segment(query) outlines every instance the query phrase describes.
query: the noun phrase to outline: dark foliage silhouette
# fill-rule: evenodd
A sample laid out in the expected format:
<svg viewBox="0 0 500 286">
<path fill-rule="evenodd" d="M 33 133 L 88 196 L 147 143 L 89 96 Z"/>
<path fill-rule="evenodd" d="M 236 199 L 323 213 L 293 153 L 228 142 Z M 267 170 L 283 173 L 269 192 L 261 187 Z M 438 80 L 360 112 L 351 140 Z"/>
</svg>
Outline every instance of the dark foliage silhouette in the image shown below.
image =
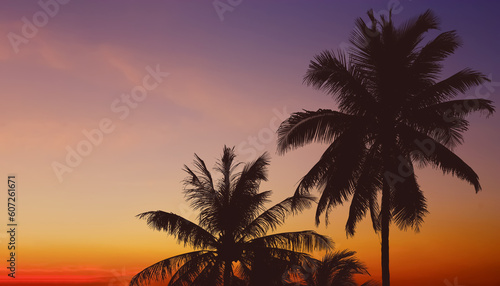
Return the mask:
<svg viewBox="0 0 500 286">
<path fill-rule="evenodd" d="M 176 237 L 178 241 L 196 250 L 163 260 L 148 267 L 133 277 L 129 285 L 141 285 L 152 280 L 165 280 L 170 279 L 168 285 L 249 285 L 271 285 L 258 283 L 261 278 L 271 274 L 281 276 L 284 270 L 291 265 L 300 264 L 312 258 L 304 252 L 330 249 L 332 244 L 329 238 L 310 231 L 289 232 L 266 235 L 268 231 L 276 229 L 292 211 L 292 198 L 287 199 L 267 209 L 264 206 L 269 200 L 272 191 L 258 192 L 260 182 L 267 179 L 268 154 L 264 154 L 253 162 L 245 164 L 236 163 L 234 149 L 224 147 L 222 157 L 214 169 L 221 174 L 221 179 L 215 180 L 202 159 L 195 155 L 194 169 L 184 166 L 188 175 L 184 181 L 186 197 L 194 209 L 199 210 L 198 225 L 173 213 L 161 211 L 152 211 L 143 213 L 137 216 L 147 220 L 148 225 L 157 230 L 162 230 Z M 296 211 L 308 207 L 314 200 L 308 195 L 298 196 L 294 201 Z M 272 268 L 261 266 L 270 264 Z"/>
<path fill-rule="evenodd" d="M 308 261 L 299 268 L 292 269 L 289 273 L 287 280 L 293 280 L 294 278 L 300 282 L 298 283 L 290 282 L 284 285 L 291 285 L 326 286 L 358 286 L 359 284 L 355 282 L 354 275 L 359 274 L 369 274 L 365 265 L 357 259 L 355 257 L 356 252 L 347 250 L 341 250 L 343 251 L 329 252 L 320 260 L 313 259 L 312 263 Z M 371 280 L 364 283 L 360 286 L 377 286 L 378 284 Z"/>
<path fill-rule="evenodd" d="M 377 19 L 368 11 L 369 23 L 359 18 L 350 39 L 352 47 L 346 51 L 325 51 L 314 57 L 304 78 L 306 84 L 332 95 L 337 101 L 339 111 L 324 109 L 294 113 L 282 123 L 278 131 L 278 152 L 282 154 L 296 148 L 312 142 L 330 143 L 320 159 L 301 180 L 295 193 L 298 198 L 309 193 L 312 188 L 317 188 L 321 193 L 316 213 L 316 223 L 320 223 L 320 218 L 323 213 L 327 224 L 330 209 L 351 199 L 350 211 L 346 227 L 347 235 L 354 235 L 357 224 L 369 211 L 374 229 L 381 232 L 382 244 L 382 273 L 384 286 L 390 285 L 389 268 L 389 226 L 392 221 L 402 230 L 410 228 L 418 231 L 427 212 L 426 201 L 413 170 L 414 166 L 432 166 L 440 169 L 446 174 L 451 174 L 471 184 L 477 192 L 481 189 L 478 174 L 451 150 L 463 142 L 462 133 L 468 129 L 469 122 L 464 118 L 471 112 L 480 112 L 489 115 L 495 112 L 491 100 L 480 99 L 466 100 L 453 98 L 473 87 L 481 84 L 488 79 L 479 72 L 466 68 L 443 80 L 439 80 L 443 61 L 461 45 L 456 31 L 443 32 L 427 43 L 423 43 L 426 32 L 439 28 L 438 18 L 430 10 L 396 28 L 391 17 Z"/>
</svg>

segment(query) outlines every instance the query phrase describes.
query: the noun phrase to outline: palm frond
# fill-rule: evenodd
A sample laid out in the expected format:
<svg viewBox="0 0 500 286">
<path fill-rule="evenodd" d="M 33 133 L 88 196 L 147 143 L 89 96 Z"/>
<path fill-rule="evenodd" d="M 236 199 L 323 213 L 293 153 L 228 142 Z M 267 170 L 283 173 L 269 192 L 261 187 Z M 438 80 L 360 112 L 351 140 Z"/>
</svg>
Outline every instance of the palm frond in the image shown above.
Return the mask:
<svg viewBox="0 0 500 286">
<path fill-rule="evenodd" d="M 163 281 L 170 277 L 176 272 L 178 268 L 185 264 L 186 262 L 201 256 L 207 253 L 206 251 L 195 251 L 168 258 L 156 263 L 146 268 L 137 274 L 131 279 L 130 286 L 140 286 L 153 280 L 158 281 Z"/>
<path fill-rule="evenodd" d="M 354 275 L 359 274 L 369 274 L 364 263 L 360 262 L 355 256 L 356 252 L 347 250 L 340 251 L 330 251 L 325 254 L 321 260 L 313 259 L 311 264 L 307 265 L 303 264 L 300 272 L 298 276 L 302 278 L 308 285 L 315 286 L 333 286 L 337 285 L 354 286 L 358 285 L 354 279 Z"/>
<path fill-rule="evenodd" d="M 423 222 L 425 215 L 428 213 L 426 199 L 417 182 L 413 171 L 409 176 L 405 177 L 403 181 L 396 184 L 393 189 L 393 193 L 392 204 L 393 208 L 392 212 L 392 216 L 396 224 L 400 229 L 405 230 L 412 227 L 418 233 Z M 413 170 L 413 166 L 409 158 L 406 158 L 406 162 L 411 170 Z"/>
<path fill-rule="evenodd" d="M 366 148 L 364 140 L 365 133 L 355 127 L 347 132 L 345 132 L 334 141 L 328 148 L 322 156 L 320 160 L 301 180 L 297 188 L 296 194 L 302 194 L 307 193 L 312 186 L 317 187 L 322 194 L 321 195 L 317 206 L 316 217 L 316 224 L 320 224 L 320 216 L 325 212 L 325 223 L 328 223 L 329 209 L 346 201 L 352 193 L 356 182 L 363 158 L 366 153 Z"/>
<path fill-rule="evenodd" d="M 327 237 L 310 230 L 307 231 L 291 232 L 274 234 L 266 236 L 253 239 L 248 243 L 251 245 L 261 245 L 270 248 L 284 249 L 289 250 L 301 252 L 309 252 L 317 250 L 327 250 L 332 248 L 333 242 Z"/>
<path fill-rule="evenodd" d="M 455 117 L 461 118 L 474 112 L 479 112 L 480 114 L 484 114 L 488 117 L 492 115 L 495 111 L 495 106 L 493 105 L 493 101 L 479 98 L 475 98 L 475 99 L 455 100 L 448 101 L 439 103 L 428 107 L 421 111 L 432 111 L 447 117 L 447 119 Z"/>
<path fill-rule="evenodd" d="M 408 102 L 407 106 L 417 108 L 421 108 L 440 103 L 450 99 L 457 95 L 465 92 L 472 87 L 477 86 L 489 80 L 486 76 L 481 73 L 468 68 L 466 68 L 451 76 L 426 88 L 409 101 Z"/>
<path fill-rule="evenodd" d="M 352 126 L 355 122 L 359 121 L 359 117 L 354 116 L 339 112 L 326 109 L 320 109 L 316 111 L 306 111 L 293 113 L 289 118 L 282 122 L 278 130 L 278 145 L 277 150 L 279 154 L 283 154 L 291 150 L 312 142 L 325 143 L 329 143 Z"/>
<path fill-rule="evenodd" d="M 374 69 L 377 56 L 376 55 L 381 42 L 381 32 L 379 31 L 377 26 L 379 22 L 374 16 L 372 10 L 368 12 L 371 22 L 369 26 L 362 18 L 355 19 L 355 27 L 351 33 L 349 41 L 354 46 L 349 51 L 350 58 L 352 62 L 364 70 L 370 71 Z"/>
<path fill-rule="evenodd" d="M 191 285 L 199 276 L 207 273 L 207 271 L 213 271 L 213 269 L 209 269 L 214 267 L 216 257 L 214 252 L 207 252 L 185 262 L 174 274 L 167 285 L 172 286 L 176 286 Z M 206 285 L 217 285 L 212 281 L 207 281 Z"/>
<path fill-rule="evenodd" d="M 433 138 L 437 141 L 446 146 L 452 148 L 463 142 L 463 132 L 468 131 L 469 122 L 464 117 L 473 112 L 478 112 L 483 113 L 489 116 L 496 110 L 491 101 L 483 99 L 472 99 L 468 100 L 454 100 L 440 103 L 416 110 L 407 113 L 405 117 L 406 124 L 414 128 L 418 131 L 426 134 Z"/>
<path fill-rule="evenodd" d="M 356 252 L 347 250 L 341 250 L 343 251 L 331 252 L 326 254 L 319 265 L 318 269 L 319 275 L 322 271 L 328 277 L 329 285 L 358 285 L 354 282 L 353 275 L 356 274 L 368 274 L 366 266 L 355 257 Z"/>
<path fill-rule="evenodd" d="M 211 261 L 197 276 L 190 285 L 193 286 L 214 286 L 223 285 L 223 277 L 221 269 L 222 269 L 222 261 Z"/>
<path fill-rule="evenodd" d="M 199 174 L 198 175 L 188 167 L 185 164 L 184 169 L 189 175 L 184 181 L 185 185 L 190 185 L 198 189 L 202 188 L 204 189 L 213 191 L 214 189 L 213 181 L 212 176 L 205 163 L 196 153 L 195 158 L 194 162 L 193 162 Z"/>
<path fill-rule="evenodd" d="M 266 152 L 258 158 L 253 162 L 246 164 L 243 169 L 239 175 L 236 183 L 234 187 L 233 193 L 238 194 L 242 194 L 248 192 L 255 193 L 258 189 L 261 181 L 267 181 L 267 166 L 269 165 L 270 159 L 269 154 Z"/>
<path fill-rule="evenodd" d="M 424 34 L 430 30 L 434 30 L 439 28 L 439 20 L 431 10 L 426 10 L 424 13 L 420 14 L 417 18 L 411 19 L 404 23 L 398 28 L 396 33 L 398 38 L 400 45 L 401 52 L 407 54 L 411 54 L 416 48 L 418 44 L 422 41 Z M 388 33 L 383 33 L 384 35 Z"/>
<path fill-rule="evenodd" d="M 251 266 L 255 267 L 257 263 L 258 264 L 268 261 L 275 261 L 273 262 L 282 261 L 290 266 L 295 265 L 300 265 L 304 263 L 308 264 L 312 264 L 315 259 L 311 257 L 308 253 L 277 247 L 263 247 L 261 243 L 253 243 L 247 245 L 245 260 L 249 261 Z"/>
<path fill-rule="evenodd" d="M 213 206 L 214 199 L 216 199 L 217 194 L 215 190 L 210 172 L 203 166 L 203 174 L 201 175 L 196 174 L 193 170 L 186 166 L 184 166 L 184 171 L 188 173 L 188 176 L 184 180 L 184 192 L 187 200 L 191 202 L 191 206 L 196 210 L 199 209 L 204 210 Z M 204 164 L 203 160 L 202 162 L 197 162 L 197 164 Z"/>
<path fill-rule="evenodd" d="M 382 285 L 378 282 L 373 280 L 368 280 L 370 281 L 365 282 L 359 286 L 378 286 Z"/>
<path fill-rule="evenodd" d="M 234 270 L 235 276 L 240 277 L 245 281 L 249 281 L 252 271 L 251 267 L 252 263 L 251 258 L 250 260 L 247 256 L 243 256 L 238 263 L 236 263 Z"/>
<path fill-rule="evenodd" d="M 381 177 L 383 168 L 378 152 L 378 144 L 374 144 L 370 149 L 365 159 L 355 186 L 354 189 L 354 194 L 351 202 L 348 219 L 345 227 L 347 236 L 354 236 L 356 225 L 361 219 L 365 217 L 366 213 L 371 207 L 371 203 L 376 202 L 377 197 L 377 193 L 382 187 Z M 375 226 L 378 219 L 374 222 L 372 216 L 372 222 Z"/>
<path fill-rule="evenodd" d="M 369 201 L 369 205 L 370 215 L 372 223 L 372 226 L 375 232 L 379 232 L 381 229 L 381 223 L 380 208 L 377 200 L 377 196 L 373 197 L 375 198 L 370 198 Z"/>
<path fill-rule="evenodd" d="M 277 226 L 281 225 L 289 214 L 295 212 L 299 212 L 306 208 L 309 208 L 314 200 L 313 196 L 305 195 L 299 195 L 288 198 L 266 210 L 258 216 L 242 230 L 239 238 L 246 241 L 248 240 L 265 235 L 270 230 L 275 230 Z"/>
<path fill-rule="evenodd" d="M 234 160 L 236 156 L 234 151 L 234 147 L 230 148 L 224 145 L 222 157 L 216 164 L 215 169 L 222 174 L 222 178 L 218 181 L 217 186 L 218 191 L 220 192 L 225 200 L 229 200 L 230 196 L 230 193 L 232 189 L 233 173 L 234 169 L 238 167 L 241 163 L 235 163 Z"/>
<path fill-rule="evenodd" d="M 197 248 L 213 249 L 216 241 L 213 235 L 194 223 L 173 213 L 169 213 L 162 211 L 151 211 L 136 215 L 141 219 L 146 219 L 149 226 L 157 230 L 161 230 L 165 231 L 169 234 L 175 236 L 179 242 Z"/>
<path fill-rule="evenodd" d="M 414 112 L 410 112 L 406 115 L 405 122 L 407 126 L 430 136 L 442 144 L 450 148 L 453 148 L 463 142 L 463 133 L 468 129 L 469 123 L 467 120 L 457 117 L 449 117 L 446 115 L 438 112 L 429 108 L 424 108 L 424 110 L 419 110 Z"/>
<path fill-rule="evenodd" d="M 430 164 L 442 170 L 445 175 L 449 173 L 459 178 L 468 182 L 474 186 L 476 193 L 481 189 L 478 176 L 473 169 L 469 166 L 459 157 L 446 147 L 435 140 L 431 137 L 410 128 L 403 127 L 399 127 L 398 132 L 402 140 L 402 144 L 406 145 L 406 150 L 415 150 L 411 153 L 412 159 L 425 165 Z"/>
<path fill-rule="evenodd" d="M 415 85 L 414 90 L 417 90 L 419 85 L 427 86 L 437 79 L 442 68 L 441 62 L 455 51 L 459 47 L 461 43 L 456 31 L 447 31 L 439 35 L 420 49 L 410 68 L 410 72 L 415 81 L 414 80 Z"/>
<path fill-rule="evenodd" d="M 336 54 L 331 51 L 325 51 L 315 56 L 313 61 L 310 62 L 309 67 L 304 77 L 304 83 L 317 89 L 325 91 L 328 94 L 332 95 L 338 100 L 339 106 L 339 110 L 350 114 L 363 115 L 370 109 L 369 105 L 377 104 L 364 85 L 364 79 L 357 69 L 355 65 L 349 65 L 344 52 L 340 51 Z"/>
</svg>

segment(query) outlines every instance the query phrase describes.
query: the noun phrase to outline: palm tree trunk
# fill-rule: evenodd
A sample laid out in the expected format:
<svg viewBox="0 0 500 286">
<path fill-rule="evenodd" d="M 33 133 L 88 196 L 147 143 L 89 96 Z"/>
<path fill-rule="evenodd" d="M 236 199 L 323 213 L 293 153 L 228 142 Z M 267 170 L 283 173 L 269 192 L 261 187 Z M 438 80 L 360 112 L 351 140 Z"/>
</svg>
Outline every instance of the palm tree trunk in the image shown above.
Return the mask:
<svg viewBox="0 0 500 286">
<path fill-rule="evenodd" d="M 390 214 L 390 186 L 386 179 L 383 183 L 382 197 L 381 216 L 381 237 L 382 241 L 381 250 L 382 276 L 382 286 L 390 286 L 389 256 L 389 236 Z"/>
<path fill-rule="evenodd" d="M 232 261 L 225 261 L 224 266 L 224 280 L 223 285 L 226 286 L 230 286 L 231 284 Z"/>
</svg>

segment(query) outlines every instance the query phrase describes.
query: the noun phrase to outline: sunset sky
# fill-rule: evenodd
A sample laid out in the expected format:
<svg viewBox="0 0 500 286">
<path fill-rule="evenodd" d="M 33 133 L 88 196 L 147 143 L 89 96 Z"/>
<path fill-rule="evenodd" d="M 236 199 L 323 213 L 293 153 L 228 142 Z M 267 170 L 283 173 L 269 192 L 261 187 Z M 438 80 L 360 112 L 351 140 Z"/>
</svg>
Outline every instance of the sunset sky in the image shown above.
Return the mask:
<svg viewBox="0 0 500 286">
<path fill-rule="evenodd" d="M 237 4 L 228 11 L 218 13 L 211 1 L 59 1 L 40 0 L 48 5 L 49 16 L 36 1 L 0 1 L 0 92 L 2 99 L 0 118 L 0 175 L 16 174 L 18 182 L 17 218 L 17 279 L 7 277 L 7 185 L 0 197 L 0 285 L 79 285 L 110 286 L 127 285 L 131 276 L 153 263 L 188 250 L 164 233 L 154 231 L 134 215 L 151 210 L 165 210 L 195 220 L 196 215 L 185 201 L 182 191 L 183 164 L 191 165 L 195 152 L 212 167 L 225 145 L 236 146 L 239 161 L 250 161 L 267 150 L 272 156 L 268 182 L 262 183 L 261 190 L 274 190 L 272 201 L 276 203 L 293 194 L 298 181 L 319 158 L 326 145 L 313 144 L 281 156 L 276 154 L 276 127 L 292 112 L 337 107 L 331 97 L 302 84 L 302 79 L 312 57 L 324 50 L 345 47 L 357 16 L 367 19 L 366 12 L 372 7 L 377 14 L 386 14 L 393 2 L 393 19 L 397 24 L 430 8 L 441 18 L 443 31 L 456 29 L 464 45 L 445 62 L 444 78 L 467 66 L 489 75 L 493 82 L 471 90 L 459 98 L 478 97 L 492 99 L 497 107 L 500 90 L 500 39 L 498 35 L 500 2 L 494 1 L 355 1 L 228 1 Z M 419 182 L 428 200 L 429 213 L 420 233 L 399 231 L 393 224 L 390 239 L 392 285 L 470 286 L 500 285 L 500 214 L 499 169 L 500 115 L 488 118 L 474 115 L 463 145 L 454 149 L 479 175 L 483 190 L 476 195 L 473 187 L 456 178 L 431 168 L 417 170 Z M 330 225 L 314 226 L 314 209 L 291 218 L 278 231 L 313 229 L 332 238 L 337 248 L 358 251 L 357 257 L 367 264 L 371 276 L 359 277 L 360 282 L 370 279 L 381 280 L 379 236 L 373 232 L 368 217 L 360 224 L 355 237 L 347 239 L 344 230 L 349 206 L 334 209 Z M 72 152 L 76 150 L 85 152 L 79 161 Z M 94 134 L 94 143 L 89 143 L 86 134 Z M 135 92 L 137 100 L 127 95 Z"/>
</svg>

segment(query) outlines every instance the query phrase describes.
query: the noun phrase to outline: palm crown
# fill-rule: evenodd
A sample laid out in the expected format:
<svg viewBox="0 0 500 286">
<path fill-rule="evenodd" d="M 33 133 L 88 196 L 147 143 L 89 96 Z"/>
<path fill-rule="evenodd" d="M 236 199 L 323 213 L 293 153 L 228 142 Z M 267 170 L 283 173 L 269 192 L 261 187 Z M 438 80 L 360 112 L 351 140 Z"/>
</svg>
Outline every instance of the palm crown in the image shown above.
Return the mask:
<svg viewBox="0 0 500 286">
<path fill-rule="evenodd" d="M 342 251 L 328 252 L 319 260 L 314 259 L 311 264 L 305 264 L 298 268 L 292 269 L 288 274 L 288 285 L 328 286 L 355 286 L 360 285 L 354 281 L 354 275 L 359 274 L 369 274 L 365 265 L 355 257 L 356 252 L 347 250 L 340 250 Z M 379 286 L 373 279 L 362 284 L 361 286 Z M 299 281 L 298 283 L 290 282 L 289 281 Z"/>
<path fill-rule="evenodd" d="M 264 154 L 255 161 L 244 166 L 240 172 L 236 171 L 241 164 L 234 162 L 235 156 L 233 149 L 225 147 L 222 158 L 214 168 L 223 176 L 215 182 L 202 159 L 195 155 L 194 170 L 186 166 L 184 169 L 188 174 L 185 180 L 185 193 L 192 206 L 199 211 L 198 225 L 173 213 L 158 211 L 145 212 L 137 216 L 147 219 L 148 224 L 158 230 L 163 230 L 172 235 L 176 236 L 177 240 L 196 249 L 195 251 L 163 260 L 143 270 L 131 280 L 130 285 L 142 285 L 144 281 L 170 279 L 169 285 L 236 285 L 241 279 L 255 283 L 263 276 L 266 269 L 258 266 L 268 265 L 283 271 L 292 264 L 299 264 L 311 258 L 304 251 L 329 249 L 333 243 L 328 238 L 311 231 L 290 232 L 265 235 L 270 230 L 274 230 L 291 211 L 292 199 L 287 199 L 265 210 L 264 204 L 268 202 L 271 191 L 258 192 L 260 182 L 267 179 L 268 155 Z M 309 206 L 313 199 L 308 196 L 301 196 L 298 200 L 298 208 L 301 209 Z"/>
<path fill-rule="evenodd" d="M 459 47 L 460 41 L 455 31 L 443 32 L 428 43 L 422 44 L 425 33 L 438 28 L 437 19 L 430 10 L 396 28 L 390 18 L 377 19 L 369 11 L 370 23 L 358 18 L 350 40 L 352 47 L 345 52 L 325 51 L 315 57 L 311 62 L 304 78 L 305 83 L 334 96 L 338 103 L 338 111 L 324 109 L 294 113 L 282 123 L 278 131 L 278 152 L 283 153 L 312 142 L 321 142 L 330 144 L 320 159 L 301 180 L 295 194 L 306 195 L 312 187 L 317 187 L 321 193 L 316 213 L 316 223 L 320 222 L 321 215 L 325 214 L 327 223 L 330 209 L 352 198 L 346 229 L 347 235 L 354 235 L 356 223 L 370 211 L 374 229 L 382 231 L 384 285 L 388 285 L 388 237 L 389 224 L 392 220 L 402 229 L 412 228 L 418 230 L 427 211 L 425 198 L 417 182 L 413 169 L 415 162 L 420 166 L 431 165 L 470 183 L 478 192 L 481 188 L 478 176 L 463 160 L 453 153 L 452 148 L 463 141 L 462 133 L 467 130 L 469 123 L 464 117 L 470 113 L 478 111 L 490 114 L 494 112 L 492 102 L 484 99 L 464 100 L 451 100 L 458 95 L 486 81 L 486 77 L 479 72 L 466 68 L 443 80 L 439 80 L 443 61 Z M 378 197 L 379 191 L 383 191 L 380 208 Z"/>
<path fill-rule="evenodd" d="M 462 142 L 462 132 L 467 130 L 468 122 L 464 117 L 472 111 L 484 111 L 490 114 L 495 110 L 491 101 L 483 99 L 465 100 L 450 100 L 458 94 L 488 79 L 480 73 L 466 68 L 444 80 L 436 81 L 441 70 L 441 62 L 457 48 L 460 43 L 455 31 L 444 32 L 428 43 L 419 47 L 426 31 L 438 28 L 437 19 L 429 11 L 396 29 L 391 20 L 376 20 L 370 12 L 371 26 L 359 18 L 351 39 L 353 47 L 347 53 L 326 51 L 316 56 L 310 65 L 304 79 L 307 84 L 333 95 L 338 101 L 339 111 L 324 109 L 294 113 L 290 118 L 283 122 L 278 131 L 279 137 L 278 150 L 282 153 L 314 141 L 331 143 L 318 162 L 302 179 L 297 190 L 297 194 L 305 194 L 311 187 L 319 186 L 322 194 L 317 210 L 317 220 L 328 209 L 344 201 L 353 194 L 347 232 L 353 235 L 355 224 L 368 209 L 376 211 L 375 197 L 387 176 L 393 184 L 391 209 L 397 223 L 403 228 L 411 226 L 418 229 L 425 211 L 425 200 L 416 182 L 414 173 L 401 175 L 397 168 L 402 161 L 407 169 L 413 170 L 413 161 L 423 165 L 430 164 L 469 182 L 479 191 L 481 187 L 476 173 L 449 149 Z M 376 224 L 378 215 L 373 215 Z"/>
</svg>

